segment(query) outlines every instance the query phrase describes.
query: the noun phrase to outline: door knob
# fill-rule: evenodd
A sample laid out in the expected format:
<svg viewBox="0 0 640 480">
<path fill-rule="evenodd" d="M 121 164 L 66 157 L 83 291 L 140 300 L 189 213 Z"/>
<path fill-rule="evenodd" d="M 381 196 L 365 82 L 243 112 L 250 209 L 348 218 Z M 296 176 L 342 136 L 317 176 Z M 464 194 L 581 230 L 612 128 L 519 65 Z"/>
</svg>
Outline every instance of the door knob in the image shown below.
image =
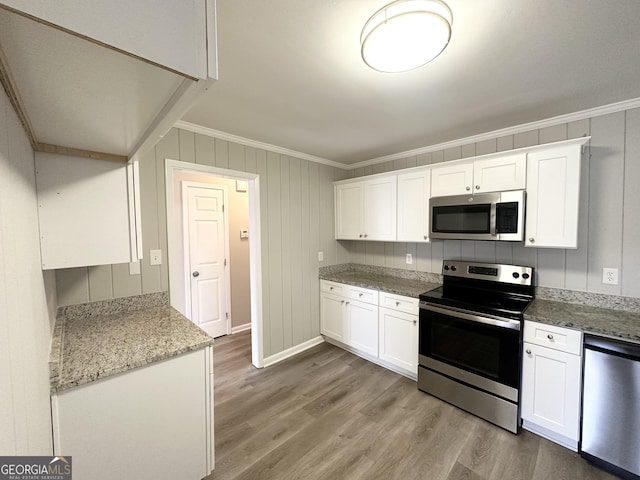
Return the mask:
<svg viewBox="0 0 640 480">
<path fill-rule="evenodd" d="M 199 276 L 199 272 L 198 271 L 194 271 L 192 274 L 193 277 L 197 277 Z"/>
</svg>

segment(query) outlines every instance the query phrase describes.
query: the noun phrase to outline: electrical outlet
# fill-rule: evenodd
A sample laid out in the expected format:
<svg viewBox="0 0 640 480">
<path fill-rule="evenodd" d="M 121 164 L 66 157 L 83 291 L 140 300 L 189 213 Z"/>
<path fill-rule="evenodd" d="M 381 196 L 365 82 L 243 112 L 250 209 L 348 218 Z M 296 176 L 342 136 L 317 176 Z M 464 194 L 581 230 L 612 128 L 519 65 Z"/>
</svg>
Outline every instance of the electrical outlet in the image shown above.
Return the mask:
<svg viewBox="0 0 640 480">
<path fill-rule="evenodd" d="M 162 263 L 162 259 L 161 250 L 150 250 L 150 265 L 161 265 Z"/>
<path fill-rule="evenodd" d="M 618 268 L 611 268 L 605 267 L 603 269 L 602 282 L 603 284 L 618 285 Z"/>
<path fill-rule="evenodd" d="M 406 256 L 406 263 L 407 265 L 411 265 L 413 262 L 412 258 L 412 254 L 411 253 L 407 253 Z"/>
<path fill-rule="evenodd" d="M 319 251 L 318 254 L 318 260 L 319 262 L 323 262 L 324 260 L 324 255 L 322 251 Z"/>
</svg>

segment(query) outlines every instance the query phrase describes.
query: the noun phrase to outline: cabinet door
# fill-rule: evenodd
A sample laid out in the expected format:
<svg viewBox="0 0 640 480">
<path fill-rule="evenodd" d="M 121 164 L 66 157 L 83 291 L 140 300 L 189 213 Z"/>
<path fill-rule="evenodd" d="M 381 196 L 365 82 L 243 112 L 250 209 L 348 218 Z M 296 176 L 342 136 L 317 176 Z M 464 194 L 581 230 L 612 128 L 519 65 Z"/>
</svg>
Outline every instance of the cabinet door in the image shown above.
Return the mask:
<svg viewBox="0 0 640 480">
<path fill-rule="evenodd" d="M 398 175 L 397 180 L 397 240 L 408 242 L 424 242 L 429 241 L 429 202 L 431 186 L 431 173 L 429 169 Z"/>
<path fill-rule="evenodd" d="M 478 193 L 514 190 L 521 190 L 525 189 L 526 169 L 526 153 L 511 154 L 483 160 L 478 160 L 474 162 L 473 191 Z"/>
<path fill-rule="evenodd" d="M 376 357 L 378 356 L 378 306 L 356 301 L 350 300 L 346 302 L 346 316 L 347 320 L 346 324 L 347 336 L 345 343 L 359 350 Z"/>
<path fill-rule="evenodd" d="M 345 304 L 344 298 L 335 295 L 322 292 L 320 297 L 321 301 L 321 333 L 334 339 L 343 342 L 345 341 L 344 336 L 344 326 Z"/>
<path fill-rule="evenodd" d="M 386 308 L 379 308 L 379 358 L 413 374 L 417 376 L 418 344 L 418 326 L 417 328 L 418 315 L 409 314 L 402 312 Z"/>
<path fill-rule="evenodd" d="M 453 165 L 437 167 L 432 168 L 431 173 L 431 197 L 453 195 L 458 195 L 467 193 L 471 193 L 473 180 L 473 162 L 469 161 L 464 163 L 457 163 Z"/>
<path fill-rule="evenodd" d="M 133 246 L 139 240 L 131 234 L 130 211 L 127 172 L 127 165 L 107 161 L 36 152 L 35 157 L 42 266 L 43 270 L 111 264 L 126 263 L 138 259 Z"/>
<path fill-rule="evenodd" d="M 361 217 L 363 182 L 355 182 L 335 186 L 335 239 L 357 239 L 362 238 Z"/>
<path fill-rule="evenodd" d="M 527 421 L 577 442 L 579 437 L 580 399 L 581 357 L 525 342 L 524 346 L 522 392 L 522 419 Z"/>
<path fill-rule="evenodd" d="M 525 246 L 532 247 L 571 248 L 577 248 L 578 216 L 580 179 L 581 145 L 575 145 L 553 148 L 528 154 L 527 159 L 527 186 Z"/>
<path fill-rule="evenodd" d="M 362 207 L 363 213 L 363 238 L 369 240 L 392 241 L 396 241 L 397 189 L 397 177 L 394 173 L 394 175 L 372 179 L 364 182 L 363 203 Z"/>
</svg>

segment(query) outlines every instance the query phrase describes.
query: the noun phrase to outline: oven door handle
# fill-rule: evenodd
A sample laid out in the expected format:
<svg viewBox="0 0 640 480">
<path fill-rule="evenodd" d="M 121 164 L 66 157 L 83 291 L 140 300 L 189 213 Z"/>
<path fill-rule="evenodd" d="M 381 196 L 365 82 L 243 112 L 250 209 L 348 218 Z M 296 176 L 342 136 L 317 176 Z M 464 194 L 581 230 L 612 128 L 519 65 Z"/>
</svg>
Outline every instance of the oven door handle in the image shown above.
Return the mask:
<svg viewBox="0 0 640 480">
<path fill-rule="evenodd" d="M 419 305 L 421 309 L 471 321 L 514 330 L 521 330 L 521 322 L 518 320 L 501 318 L 490 316 L 481 316 L 465 311 L 457 309 L 451 307 L 447 308 L 443 308 L 429 304 L 423 301 Z"/>
</svg>

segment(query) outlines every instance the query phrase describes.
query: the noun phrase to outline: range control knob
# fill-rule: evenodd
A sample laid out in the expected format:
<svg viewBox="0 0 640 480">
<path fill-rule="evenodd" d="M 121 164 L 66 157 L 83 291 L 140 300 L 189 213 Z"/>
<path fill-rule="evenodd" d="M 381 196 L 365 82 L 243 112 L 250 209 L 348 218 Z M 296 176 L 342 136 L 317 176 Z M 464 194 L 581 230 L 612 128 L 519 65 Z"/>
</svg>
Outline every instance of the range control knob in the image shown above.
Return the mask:
<svg viewBox="0 0 640 480">
<path fill-rule="evenodd" d="M 523 273 L 522 276 L 522 278 L 526 280 L 527 279 L 531 276 L 527 273 Z"/>
<path fill-rule="evenodd" d="M 444 265 L 444 269 L 445 271 L 449 271 L 450 269 L 451 268 L 447 265 Z"/>
<path fill-rule="evenodd" d="M 458 268 L 454 265 L 453 265 L 449 268 L 451 268 L 451 271 L 455 272 L 457 269 Z"/>
<path fill-rule="evenodd" d="M 518 279 L 520 276 L 518 272 L 513 272 L 513 274 L 512 275 L 514 279 Z"/>
</svg>

